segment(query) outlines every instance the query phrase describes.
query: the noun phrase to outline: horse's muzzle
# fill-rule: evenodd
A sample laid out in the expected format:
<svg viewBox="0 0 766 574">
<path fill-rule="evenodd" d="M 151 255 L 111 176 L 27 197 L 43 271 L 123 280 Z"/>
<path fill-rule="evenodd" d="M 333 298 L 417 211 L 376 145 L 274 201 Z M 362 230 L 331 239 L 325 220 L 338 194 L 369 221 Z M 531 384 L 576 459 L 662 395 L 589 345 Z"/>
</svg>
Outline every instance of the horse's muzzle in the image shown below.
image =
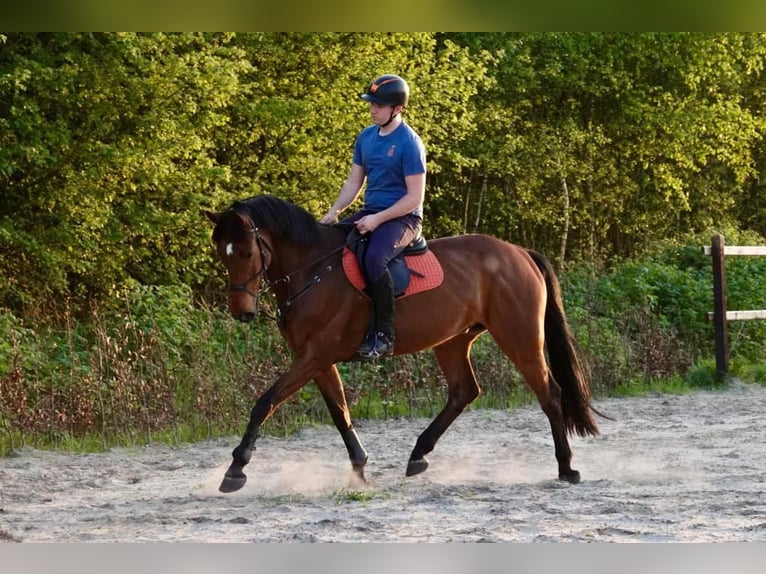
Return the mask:
<svg viewBox="0 0 766 574">
<path fill-rule="evenodd" d="M 242 312 L 238 314 L 233 315 L 235 316 L 233 317 L 242 322 L 243 322 L 247 323 L 253 321 L 256 315 L 254 312 Z"/>
</svg>

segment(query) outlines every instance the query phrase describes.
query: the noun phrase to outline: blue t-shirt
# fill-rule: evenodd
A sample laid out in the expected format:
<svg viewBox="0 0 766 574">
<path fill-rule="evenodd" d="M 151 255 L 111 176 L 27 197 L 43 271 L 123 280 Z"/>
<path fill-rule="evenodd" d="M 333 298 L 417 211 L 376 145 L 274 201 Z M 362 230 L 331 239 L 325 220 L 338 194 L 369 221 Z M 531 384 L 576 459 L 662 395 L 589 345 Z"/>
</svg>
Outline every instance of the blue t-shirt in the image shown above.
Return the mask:
<svg viewBox="0 0 766 574">
<path fill-rule="evenodd" d="M 353 163 L 364 167 L 367 179 L 364 200 L 364 209 L 376 212 L 387 209 L 407 193 L 405 177 L 426 172 L 426 153 L 421 138 L 403 121 L 393 132 L 384 136 L 378 135 L 379 127 L 374 125 L 366 128 L 358 135 L 354 148 Z M 422 204 L 412 213 L 422 217 Z"/>
</svg>

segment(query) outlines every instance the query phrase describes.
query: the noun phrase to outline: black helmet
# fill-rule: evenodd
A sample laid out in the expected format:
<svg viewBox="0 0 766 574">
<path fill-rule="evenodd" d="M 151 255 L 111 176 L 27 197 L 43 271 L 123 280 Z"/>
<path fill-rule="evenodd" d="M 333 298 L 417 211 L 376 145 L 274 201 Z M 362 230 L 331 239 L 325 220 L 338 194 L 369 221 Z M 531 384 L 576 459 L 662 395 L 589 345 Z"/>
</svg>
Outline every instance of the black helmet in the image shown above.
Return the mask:
<svg viewBox="0 0 766 574">
<path fill-rule="evenodd" d="M 360 95 L 366 101 L 384 105 L 390 105 L 394 106 L 399 105 L 406 106 L 409 98 L 409 87 L 406 81 L 397 75 L 391 74 L 386 74 L 378 77 L 373 80 L 366 93 Z"/>
</svg>

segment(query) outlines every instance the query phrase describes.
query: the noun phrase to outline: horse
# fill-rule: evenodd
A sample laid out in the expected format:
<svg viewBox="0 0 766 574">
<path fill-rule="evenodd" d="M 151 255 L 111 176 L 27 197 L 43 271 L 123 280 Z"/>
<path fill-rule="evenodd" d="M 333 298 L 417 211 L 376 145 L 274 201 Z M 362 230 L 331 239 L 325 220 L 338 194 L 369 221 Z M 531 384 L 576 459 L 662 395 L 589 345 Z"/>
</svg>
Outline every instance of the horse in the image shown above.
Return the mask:
<svg viewBox="0 0 766 574">
<path fill-rule="evenodd" d="M 470 359 L 470 348 L 479 335 L 488 332 L 499 348 L 518 369 L 550 422 L 559 479 L 575 484 L 580 481 L 580 472 L 572 468 L 568 435 L 599 435 L 590 400 L 589 371 L 567 321 L 559 281 L 550 262 L 540 253 L 485 234 L 468 234 L 430 239 L 426 248 L 436 256 L 444 273 L 440 286 L 397 300 L 395 315 L 396 337 L 394 355 L 404 355 L 432 349 L 447 384 L 447 402 L 417 439 L 406 466 L 405 476 L 414 476 L 428 469 L 428 456 L 445 430 L 481 392 Z M 272 195 L 262 195 L 235 202 L 222 212 L 203 212 L 214 225 L 212 237 L 218 257 L 228 271 L 228 312 L 242 322 L 252 321 L 259 312 L 259 296 L 267 290 L 274 294 L 279 331 L 293 353 L 292 363 L 254 403 L 242 440 L 236 447 L 218 490 L 226 493 L 241 489 L 248 479 L 242 469 L 250 462 L 259 429 L 278 407 L 313 379 L 347 448 L 354 478 L 365 482 L 364 469 L 368 457 L 353 426 L 337 364 L 351 360 L 367 329 L 372 306 L 365 295 L 353 287 L 342 270 L 341 259 L 348 236 L 337 226 L 319 223 L 306 209 Z"/>
</svg>

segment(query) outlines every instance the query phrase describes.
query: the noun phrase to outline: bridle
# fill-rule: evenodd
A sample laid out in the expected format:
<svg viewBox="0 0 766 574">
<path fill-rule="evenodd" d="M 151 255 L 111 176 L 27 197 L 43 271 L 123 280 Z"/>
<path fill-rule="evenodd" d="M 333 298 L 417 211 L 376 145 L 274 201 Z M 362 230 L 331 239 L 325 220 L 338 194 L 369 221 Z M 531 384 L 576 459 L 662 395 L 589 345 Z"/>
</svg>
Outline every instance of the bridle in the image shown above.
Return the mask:
<svg viewBox="0 0 766 574">
<path fill-rule="evenodd" d="M 243 292 L 248 294 L 256 299 L 256 307 L 259 295 L 263 288 L 259 287 L 255 293 L 249 289 L 249 285 L 263 276 L 267 285 L 270 284 L 266 275 L 269 264 L 266 259 L 266 251 L 273 256 L 273 251 L 266 241 L 262 237 L 257 227 L 250 221 L 251 227 L 247 232 L 255 235 L 262 262 L 261 269 L 243 283 L 236 284 L 229 282 L 229 292 Z"/>
<path fill-rule="evenodd" d="M 246 232 L 255 234 L 256 241 L 263 264 L 258 271 L 243 283 L 234 284 L 229 282 L 229 292 L 243 292 L 255 298 L 256 313 L 260 311 L 270 319 L 277 321 L 282 318 L 282 311 L 278 304 L 275 316 L 266 311 L 261 309 L 259 305 L 260 296 L 270 291 L 275 286 L 281 283 L 289 284 L 294 275 L 311 267 L 363 239 L 362 235 L 357 235 L 353 238 L 306 265 L 274 280 L 270 280 L 267 273 L 274 251 L 260 233 L 258 228 L 251 219 L 250 222 L 251 228 Z M 293 295 L 288 297 L 283 306 L 288 310 L 294 302 L 308 292 L 312 287 L 321 282 L 322 278 L 331 272 L 334 268 L 334 264 L 329 264 L 303 284 Z M 249 285 L 259 279 L 263 279 L 255 293 L 249 289 Z M 267 252 L 270 256 L 267 262 L 266 256 Z"/>
</svg>

